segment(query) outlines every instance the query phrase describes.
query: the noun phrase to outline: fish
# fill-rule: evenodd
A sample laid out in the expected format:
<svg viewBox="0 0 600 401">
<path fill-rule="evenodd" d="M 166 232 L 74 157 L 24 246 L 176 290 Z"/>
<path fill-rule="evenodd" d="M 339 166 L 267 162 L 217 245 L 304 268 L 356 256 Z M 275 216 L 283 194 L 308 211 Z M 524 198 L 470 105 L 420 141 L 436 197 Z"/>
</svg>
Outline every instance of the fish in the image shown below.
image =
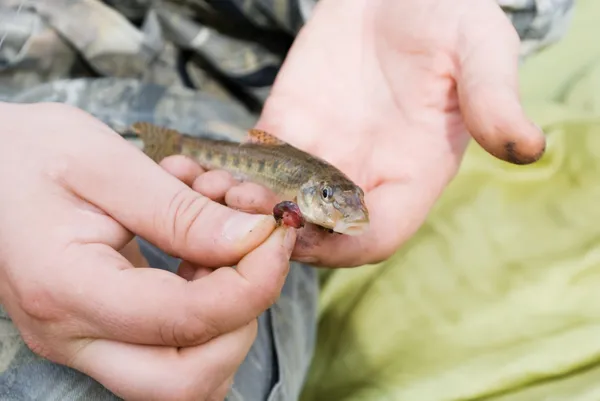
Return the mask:
<svg viewBox="0 0 600 401">
<path fill-rule="evenodd" d="M 218 169 L 228 171 L 236 180 L 253 182 L 264 186 L 274 192 L 283 202 L 274 208 L 276 218 L 299 209 L 303 221 L 336 233 L 354 236 L 363 234 L 369 228 L 369 212 L 365 202 L 363 189 L 337 168 L 323 159 L 303 151 L 263 130 L 255 129 L 248 130 L 247 138 L 241 142 L 192 136 L 170 128 L 140 121 L 131 125 L 130 130 L 143 141 L 143 153 L 158 163 L 166 157 L 174 155 L 183 155 L 193 160 L 205 170 L 214 170 Z"/>
</svg>

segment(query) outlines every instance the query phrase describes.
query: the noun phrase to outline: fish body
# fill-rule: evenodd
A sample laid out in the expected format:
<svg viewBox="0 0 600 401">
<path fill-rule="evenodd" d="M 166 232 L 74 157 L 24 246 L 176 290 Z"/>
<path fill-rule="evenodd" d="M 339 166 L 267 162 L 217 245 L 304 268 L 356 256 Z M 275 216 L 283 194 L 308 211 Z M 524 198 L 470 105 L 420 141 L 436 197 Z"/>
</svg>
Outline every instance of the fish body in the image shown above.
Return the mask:
<svg viewBox="0 0 600 401">
<path fill-rule="evenodd" d="M 275 193 L 284 201 L 290 201 L 297 204 L 305 221 L 343 234 L 354 235 L 361 234 L 369 225 L 369 215 L 364 200 L 364 192 L 342 172 L 326 161 L 298 149 L 263 131 L 250 129 L 247 141 L 243 143 L 190 136 L 171 129 L 161 127 L 145 122 L 134 123 L 132 129 L 144 142 L 143 152 L 157 162 L 168 156 L 180 154 L 189 157 L 206 170 L 223 169 L 240 181 L 251 181 L 265 186 Z"/>
</svg>

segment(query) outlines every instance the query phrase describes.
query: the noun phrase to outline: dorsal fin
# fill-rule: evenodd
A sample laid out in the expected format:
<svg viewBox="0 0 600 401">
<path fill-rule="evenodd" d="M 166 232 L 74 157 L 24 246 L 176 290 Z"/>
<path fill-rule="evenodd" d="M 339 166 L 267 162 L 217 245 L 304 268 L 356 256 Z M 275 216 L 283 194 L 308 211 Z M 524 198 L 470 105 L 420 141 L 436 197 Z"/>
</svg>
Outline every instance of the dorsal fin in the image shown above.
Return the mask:
<svg viewBox="0 0 600 401">
<path fill-rule="evenodd" d="M 176 130 L 161 126 L 156 125 L 148 122 L 143 121 L 139 121 L 134 123 L 130 126 L 130 130 L 137 135 L 142 139 L 147 138 L 151 138 L 153 139 L 157 137 L 170 136 L 172 137 L 181 135 L 181 133 Z"/>
<path fill-rule="evenodd" d="M 130 127 L 130 131 L 140 137 L 144 144 L 143 152 L 158 163 L 164 158 L 181 152 L 181 140 L 182 134 L 176 130 L 160 126 L 147 122 L 134 122 Z"/>
<path fill-rule="evenodd" d="M 287 145 L 287 143 L 281 140 L 265 131 L 257 129 L 251 129 L 248 131 L 247 142 L 250 143 L 254 143 L 268 145 Z"/>
</svg>

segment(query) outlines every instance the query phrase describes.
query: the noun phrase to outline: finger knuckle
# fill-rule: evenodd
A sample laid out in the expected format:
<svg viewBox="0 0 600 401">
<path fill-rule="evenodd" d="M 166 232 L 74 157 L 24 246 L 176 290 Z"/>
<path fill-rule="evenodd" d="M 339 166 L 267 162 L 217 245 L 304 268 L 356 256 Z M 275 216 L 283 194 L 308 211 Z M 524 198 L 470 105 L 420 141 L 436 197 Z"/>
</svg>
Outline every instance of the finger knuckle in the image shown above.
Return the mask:
<svg viewBox="0 0 600 401">
<path fill-rule="evenodd" d="M 206 319 L 198 316 L 192 316 L 193 323 L 190 323 L 190 319 L 184 322 L 175 324 L 170 327 L 170 330 L 168 330 L 162 334 L 163 341 L 167 343 L 172 344 L 179 347 L 183 347 L 192 345 L 205 343 L 218 336 L 220 333 L 216 325 L 206 321 Z"/>
<path fill-rule="evenodd" d="M 195 314 L 194 317 L 196 324 L 192 326 L 193 330 L 185 337 L 182 338 L 186 341 L 192 341 L 204 343 L 220 335 L 221 331 L 217 322 L 211 318 L 209 314 L 203 314 L 201 315 Z"/>
<path fill-rule="evenodd" d="M 161 230 L 167 230 L 171 235 L 169 236 L 170 246 L 174 249 L 178 250 L 185 246 L 190 240 L 190 233 L 196 222 L 204 212 L 208 202 L 208 199 L 185 187 L 175 193 L 170 200 L 168 206 L 166 215 L 160 211 L 155 214 L 159 217 L 158 225 Z"/>
<path fill-rule="evenodd" d="M 190 401 L 207 400 L 210 394 L 209 386 L 205 383 L 203 378 L 195 375 L 191 375 L 189 371 L 173 370 L 170 379 L 164 383 L 168 383 L 163 389 L 163 397 L 160 398 L 166 400 Z"/>
<path fill-rule="evenodd" d="M 217 322 L 208 313 L 198 312 L 198 305 L 191 305 L 182 310 L 180 318 L 175 320 L 170 324 L 161 326 L 160 331 L 161 341 L 166 344 L 172 344 L 173 346 L 182 347 L 199 344 L 203 344 L 220 335 L 221 331 Z"/>
<path fill-rule="evenodd" d="M 19 327 L 20 336 L 24 344 L 35 354 L 40 357 L 56 363 L 64 364 L 68 364 L 69 355 L 68 352 L 70 340 L 61 335 L 61 331 L 59 327 L 44 328 L 34 325 L 23 327 Z"/>
<path fill-rule="evenodd" d="M 53 293 L 49 287 L 38 282 L 29 282 L 25 285 L 20 287 L 17 293 L 18 302 L 20 309 L 30 317 L 40 321 L 50 322 L 60 320 L 62 315 L 55 305 Z"/>
</svg>

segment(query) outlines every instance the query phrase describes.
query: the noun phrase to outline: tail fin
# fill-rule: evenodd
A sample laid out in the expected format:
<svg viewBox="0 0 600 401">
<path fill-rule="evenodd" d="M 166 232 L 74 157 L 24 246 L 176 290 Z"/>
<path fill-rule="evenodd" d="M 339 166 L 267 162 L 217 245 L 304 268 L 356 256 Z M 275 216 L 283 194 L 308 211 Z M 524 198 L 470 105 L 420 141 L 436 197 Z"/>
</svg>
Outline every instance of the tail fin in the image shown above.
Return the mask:
<svg viewBox="0 0 600 401">
<path fill-rule="evenodd" d="M 164 127 L 162 127 L 146 122 L 137 122 L 131 125 L 130 130 L 143 140 L 143 152 L 157 163 L 166 157 L 178 154 L 181 152 L 181 140 L 182 134 L 175 130 Z"/>
</svg>

